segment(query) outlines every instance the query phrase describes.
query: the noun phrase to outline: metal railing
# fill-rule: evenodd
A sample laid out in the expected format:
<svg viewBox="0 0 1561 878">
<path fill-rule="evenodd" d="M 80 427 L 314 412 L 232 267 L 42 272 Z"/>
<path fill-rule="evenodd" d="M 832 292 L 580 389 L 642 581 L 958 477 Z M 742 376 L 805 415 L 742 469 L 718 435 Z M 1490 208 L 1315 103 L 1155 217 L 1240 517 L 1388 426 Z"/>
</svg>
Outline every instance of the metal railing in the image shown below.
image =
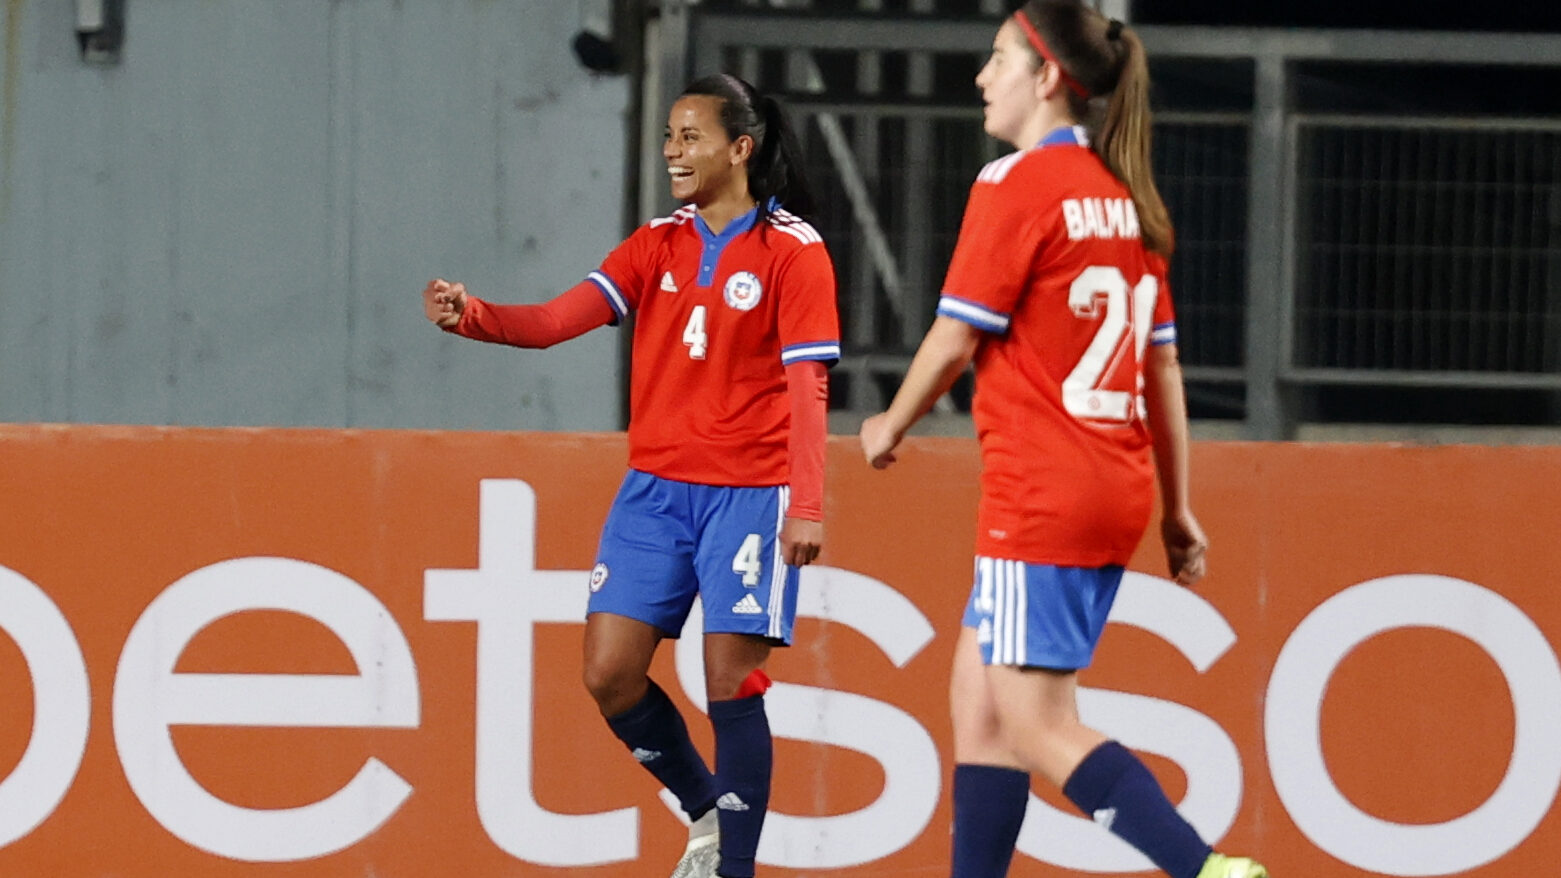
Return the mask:
<svg viewBox="0 0 1561 878">
<path fill-rule="evenodd" d="M 1296 75 L 1306 64 L 1499 65 L 1561 68 L 1561 35 L 1139 27 L 1157 70 L 1181 63 L 1222 63 L 1221 84 L 1242 97 L 1216 110 L 1167 103 L 1156 110 L 1156 172 L 1179 233 L 1171 279 L 1190 394 L 1207 411 L 1240 418 L 1252 438 L 1288 438 L 1305 415 L 1301 392 L 1337 386 L 1561 390 L 1561 119 L 1323 112 L 1296 106 Z M 983 133 L 970 81 L 989 47 L 997 18 L 896 14 L 759 14 L 739 8 L 704 8 L 663 0 L 658 63 L 647 74 L 647 101 L 666 101 L 692 72 L 729 68 L 784 98 L 806 128 L 810 171 L 826 203 L 817 223 L 837 260 L 847 354 L 839 371 L 837 404 L 861 413 L 879 407 L 897 383 L 931 315 L 971 179 L 1001 148 Z"/>
</svg>

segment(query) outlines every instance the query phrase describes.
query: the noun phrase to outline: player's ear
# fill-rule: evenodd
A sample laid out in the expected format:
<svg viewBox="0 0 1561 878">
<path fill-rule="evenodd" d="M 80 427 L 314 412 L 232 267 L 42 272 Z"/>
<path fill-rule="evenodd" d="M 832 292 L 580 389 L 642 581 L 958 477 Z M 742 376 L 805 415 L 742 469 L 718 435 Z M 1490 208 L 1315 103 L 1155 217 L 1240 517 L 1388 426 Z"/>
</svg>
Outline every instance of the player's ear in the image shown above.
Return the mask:
<svg viewBox="0 0 1561 878">
<path fill-rule="evenodd" d="M 1043 61 L 1036 71 L 1034 79 L 1035 98 L 1043 101 L 1052 97 L 1062 86 L 1059 65 L 1049 61 Z"/>
<path fill-rule="evenodd" d="M 746 164 L 753 154 L 754 140 L 750 135 L 745 134 L 740 136 L 732 143 L 730 155 L 734 166 Z"/>
</svg>

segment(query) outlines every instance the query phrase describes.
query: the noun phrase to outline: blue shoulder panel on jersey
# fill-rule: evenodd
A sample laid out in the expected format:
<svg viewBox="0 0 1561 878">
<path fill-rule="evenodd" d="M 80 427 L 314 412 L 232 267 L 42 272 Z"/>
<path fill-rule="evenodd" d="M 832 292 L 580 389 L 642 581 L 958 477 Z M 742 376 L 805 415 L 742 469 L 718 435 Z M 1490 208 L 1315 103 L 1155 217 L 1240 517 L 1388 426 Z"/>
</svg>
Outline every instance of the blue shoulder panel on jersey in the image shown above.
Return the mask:
<svg viewBox="0 0 1561 878">
<path fill-rule="evenodd" d="M 937 311 L 937 315 L 950 317 L 964 322 L 984 331 L 1000 334 L 1008 331 L 1010 320 L 1009 315 L 1000 313 L 973 302 L 945 294 L 940 297 Z"/>
</svg>

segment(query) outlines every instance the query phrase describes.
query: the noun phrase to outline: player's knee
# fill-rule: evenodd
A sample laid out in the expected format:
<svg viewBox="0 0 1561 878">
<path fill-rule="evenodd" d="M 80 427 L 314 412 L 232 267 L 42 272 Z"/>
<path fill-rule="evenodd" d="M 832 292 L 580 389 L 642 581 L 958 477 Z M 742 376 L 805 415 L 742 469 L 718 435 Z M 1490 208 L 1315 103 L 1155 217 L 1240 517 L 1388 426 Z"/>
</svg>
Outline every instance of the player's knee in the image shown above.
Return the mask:
<svg viewBox="0 0 1561 878">
<path fill-rule="evenodd" d="M 604 716 L 614 716 L 631 708 L 643 697 L 647 683 L 644 675 L 619 664 L 608 661 L 595 661 L 587 660 L 584 666 L 582 680 L 586 689 L 595 701 Z"/>
</svg>

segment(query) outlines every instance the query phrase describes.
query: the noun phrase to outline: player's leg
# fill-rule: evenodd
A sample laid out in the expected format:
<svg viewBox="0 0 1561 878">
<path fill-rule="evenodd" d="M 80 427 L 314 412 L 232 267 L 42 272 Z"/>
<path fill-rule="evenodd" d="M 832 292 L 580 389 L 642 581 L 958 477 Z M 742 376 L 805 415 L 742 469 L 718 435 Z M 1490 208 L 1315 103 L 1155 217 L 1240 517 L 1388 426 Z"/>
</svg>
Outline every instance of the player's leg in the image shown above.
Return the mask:
<svg viewBox="0 0 1561 878">
<path fill-rule="evenodd" d="M 630 471 L 605 524 L 596 565 L 593 570 L 584 644 L 584 682 L 610 727 L 632 755 L 676 797 L 692 821 L 712 811 L 716 794 L 713 774 L 692 744 L 684 719 L 671 699 L 646 673 L 660 640 L 679 635 L 697 589 L 692 567 L 693 537 L 687 518 L 686 486 Z"/>
<path fill-rule="evenodd" d="M 994 619 L 985 672 L 1004 735 L 1020 764 L 1056 785 L 1085 814 L 1141 851 L 1172 878 L 1197 878 L 1214 856 L 1210 847 L 1178 813 L 1146 766 L 1125 747 L 1081 723 L 1077 709 L 1077 670 L 1089 664 L 1121 578 L 1121 568 L 1065 568 L 994 560 L 988 567 L 994 584 Z"/>
<path fill-rule="evenodd" d="M 1007 874 L 1029 798 L 1029 775 L 1018 763 L 1004 739 L 977 641 L 977 624 L 967 610 L 966 627 L 962 627 L 956 647 L 950 683 L 950 701 L 954 743 L 952 878 L 1001 878 Z"/>
<path fill-rule="evenodd" d="M 748 878 L 753 875 L 759 838 L 767 812 L 773 769 L 773 743 L 763 695 L 770 682 L 760 669 L 772 648 L 767 639 L 749 634 L 706 633 L 704 645 L 709 715 L 714 733 L 716 750 L 715 767 L 721 863 L 717 873 L 728 878 Z"/>
<path fill-rule="evenodd" d="M 769 799 L 774 751 L 763 693 L 768 681 L 759 670 L 773 646 L 790 643 L 795 617 L 799 570 L 780 561 L 779 535 L 787 502 L 786 487 L 764 488 L 708 488 L 702 494 L 699 540 L 696 556 L 705 621 L 705 654 L 709 714 L 715 734 L 721 860 L 719 874 L 728 878 L 750 878 Z"/>
</svg>

